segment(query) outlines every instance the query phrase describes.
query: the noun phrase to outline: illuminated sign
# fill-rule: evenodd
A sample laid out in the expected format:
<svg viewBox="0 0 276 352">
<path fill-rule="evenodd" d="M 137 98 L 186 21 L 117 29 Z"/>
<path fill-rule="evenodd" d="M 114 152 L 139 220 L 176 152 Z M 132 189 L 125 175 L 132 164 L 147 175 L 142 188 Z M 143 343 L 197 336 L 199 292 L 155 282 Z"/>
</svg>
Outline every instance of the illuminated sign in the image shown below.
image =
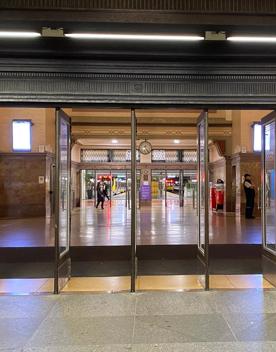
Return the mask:
<svg viewBox="0 0 276 352">
<path fill-rule="evenodd" d="M 31 151 L 31 130 L 32 122 L 29 120 L 13 120 L 12 125 L 13 152 L 14 151 Z"/>
</svg>

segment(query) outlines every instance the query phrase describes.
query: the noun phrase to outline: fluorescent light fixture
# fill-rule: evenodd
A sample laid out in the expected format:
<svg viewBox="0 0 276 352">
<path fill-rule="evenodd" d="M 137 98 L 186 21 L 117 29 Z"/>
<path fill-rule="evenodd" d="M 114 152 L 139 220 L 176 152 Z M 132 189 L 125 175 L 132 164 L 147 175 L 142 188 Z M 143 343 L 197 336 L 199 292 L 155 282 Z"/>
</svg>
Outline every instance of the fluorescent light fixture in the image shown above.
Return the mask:
<svg viewBox="0 0 276 352">
<path fill-rule="evenodd" d="M 227 38 L 228 41 L 241 42 L 257 42 L 261 43 L 263 42 L 272 43 L 276 43 L 276 37 L 270 37 L 252 36 L 231 36 Z"/>
<path fill-rule="evenodd" d="M 32 122 L 29 120 L 14 120 L 12 123 L 12 128 L 13 136 L 12 134 L 13 140 L 13 151 L 31 151 L 31 128 Z"/>
<path fill-rule="evenodd" d="M 112 141 L 113 144 L 117 144 L 118 142 L 118 140 L 114 139 Z"/>
<path fill-rule="evenodd" d="M 154 34 L 129 34 L 109 33 L 68 33 L 64 36 L 77 39 L 99 39 L 122 40 L 129 40 L 160 41 L 197 41 L 204 40 L 204 37 L 195 35 L 176 35 Z"/>
<path fill-rule="evenodd" d="M 36 32 L 13 31 L 0 31 L 0 38 L 31 38 L 40 37 L 41 35 L 40 33 Z"/>
<path fill-rule="evenodd" d="M 180 142 L 180 140 L 176 139 L 174 141 L 175 144 L 179 144 Z"/>
</svg>

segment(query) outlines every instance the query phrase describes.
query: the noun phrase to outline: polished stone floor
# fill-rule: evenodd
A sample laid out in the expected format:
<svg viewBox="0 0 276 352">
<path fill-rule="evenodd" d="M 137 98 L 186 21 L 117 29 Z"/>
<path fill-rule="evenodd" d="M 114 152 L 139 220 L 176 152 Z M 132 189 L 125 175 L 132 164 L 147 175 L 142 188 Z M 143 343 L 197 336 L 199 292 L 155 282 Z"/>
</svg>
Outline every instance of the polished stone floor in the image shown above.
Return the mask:
<svg viewBox="0 0 276 352">
<path fill-rule="evenodd" d="M 166 208 L 164 201 L 154 200 L 151 207 L 145 206 L 138 209 L 137 230 L 137 243 L 144 245 L 158 245 L 197 244 L 197 218 L 196 211 L 192 206 L 190 199 L 186 201 L 183 208 L 179 207 L 178 197 L 170 195 Z M 82 207 L 72 211 L 72 229 L 71 242 L 72 246 L 107 246 L 130 245 L 130 212 L 123 199 L 113 200 L 111 205 L 107 201 L 104 210 L 94 208 L 92 201 L 85 202 Z M 0 247 L 41 247 L 54 245 L 54 238 L 53 219 L 35 218 L 0 220 Z M 225 216 L 223 213 L 210 213 L 210 243 L 219 244 L 261 244 L 261 218 L 247 220 L 239 216 Z"/>
<path fill-rule="evenodd" d="M 120 352 L 125 351 L 142 352 L 276 352 L 276 291 L 251 290 L 239 291 L 229 291 L 192 292 L 178 293 L 152 292 L 133 294 L 77 294 L 33 296 L 0 296 L 0 352 Z"/>
</svg>

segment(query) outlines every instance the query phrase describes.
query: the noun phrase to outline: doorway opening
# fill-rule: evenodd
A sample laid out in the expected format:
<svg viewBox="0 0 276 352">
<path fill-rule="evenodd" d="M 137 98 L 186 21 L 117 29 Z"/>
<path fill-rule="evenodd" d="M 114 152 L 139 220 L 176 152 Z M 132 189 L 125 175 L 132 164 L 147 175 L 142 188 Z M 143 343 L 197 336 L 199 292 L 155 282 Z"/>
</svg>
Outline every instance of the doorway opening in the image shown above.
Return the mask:
<svg viewBox="0 0 276 352">
<path fill-rule="evenodd" d="M 31 151 L 13 151 L 9 138 L 1 148 L 2 177 L 4 193 L 0 223 L 1 238 L 1 293 L 98 291 L 160 290 L 173 290 L 259 288 L 274 288 L 274 274 L 275 194 L 275 145 L 273 138 L 275 127 L 274 116 L 263 110 L 217 110 L 159 109 L 97 109 L 93 108 L 61 109 L 43 109 L 1 108 L 6 129 L 10 128 L 15 115 L 23 120 L 32 119 L 33 146 Z M 246 201 L 243 176 L 249 173 L 255 186 L 254 213 L 256 219 L 245 219 Z M 263 126 L 263 159 L 260 151 L 254 151 L 254 127 L 257 123 Z M 31 169 L 37 170 L 33 181 L 27 171 Z M 34 290 L 30 284 L 26 280 L 37 280 Z M 101 190 L 104 191 L 104 203 L 99 202 Z M 265 181 L 262 188 L 262 176 Z"/>
</svg>

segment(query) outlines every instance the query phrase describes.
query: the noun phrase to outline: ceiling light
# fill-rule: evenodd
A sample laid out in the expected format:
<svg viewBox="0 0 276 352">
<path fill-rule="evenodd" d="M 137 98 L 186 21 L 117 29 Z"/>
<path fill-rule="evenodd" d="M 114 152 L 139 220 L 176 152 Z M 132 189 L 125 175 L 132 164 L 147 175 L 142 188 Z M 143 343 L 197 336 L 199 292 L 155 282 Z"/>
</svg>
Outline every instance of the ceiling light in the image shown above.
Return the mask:
<svg viewBox="0 0 276 352">
<path fill-rule="evenodd" d="M 176 139 L 174 141 L 175 144 L 179 144 L 180 142 L 180 140 Z"/>
<path fill-rule="evenodd" d="M 227 38 L 227 40 L 231 41 L 240 42 L 261 42 L 276 43 L 276 37 L 269 37 L 251 36 L 232 36 Z"/>
<path fill-rule="evenodd" d="M 41 35 L 40 33 L 36 32 L 13 31 L 0 31 L 0 38 L 31 38 L 40 37 Z"/>
<path fill-rule="evenodd" d="M 118 140 L 114 139 L 112 141 L 113 144 L 117 144 L 118 142 Z"/>
<path fill-rule="evenodd" d="M 79 39 L 100 39 L 123 40 L 135 40 L 156 41 L 195 41 L 204 40 L 204 37 L 200 36 L 192 35 L 173 35 L 151 34 L 135 34 L 103 33 L 69 33 L 64 35 L 67 37 Z"/>
</svg>

